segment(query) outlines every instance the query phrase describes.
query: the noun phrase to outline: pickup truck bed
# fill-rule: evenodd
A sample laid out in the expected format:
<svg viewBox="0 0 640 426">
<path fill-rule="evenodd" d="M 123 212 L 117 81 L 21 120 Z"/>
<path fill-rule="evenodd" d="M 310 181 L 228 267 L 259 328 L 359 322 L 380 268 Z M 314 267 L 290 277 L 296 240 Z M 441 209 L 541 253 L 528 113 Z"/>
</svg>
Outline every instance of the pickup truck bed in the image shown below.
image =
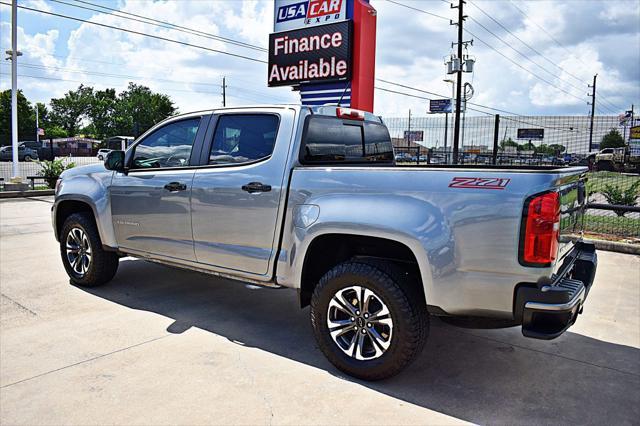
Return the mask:
<svg viewBox="0 0 640 426">
<path fill-rule="evenodd" d="M 524 336 L 549 340 L 560 335 L 576 320 L 591 286 L 597 263 L 594 247 L 567 237 L 580 236 L 586 197 L 584 167 L 439 166 L 395 167 L 390 135 L 379 118 L 358 111 L 332 107 L 269 106 L 202 111 L 168 119 L 141 136 L 126 152 L 112 151 L 103 165 L 66 170 L 58 183 L 52 215 L 63 263 L 75 285 L 100 285 L 112 279 L 121 254 L 271 287 L 288 287 L 298 291 L 301 306 L 311 305 L 311 321 L 319 347 L 337 368 L 363 379 L 376 380 L 394 375 L 415 358 L 426 340 L 430 315 L 486 318 L 522 327 Z"/>
</svg>

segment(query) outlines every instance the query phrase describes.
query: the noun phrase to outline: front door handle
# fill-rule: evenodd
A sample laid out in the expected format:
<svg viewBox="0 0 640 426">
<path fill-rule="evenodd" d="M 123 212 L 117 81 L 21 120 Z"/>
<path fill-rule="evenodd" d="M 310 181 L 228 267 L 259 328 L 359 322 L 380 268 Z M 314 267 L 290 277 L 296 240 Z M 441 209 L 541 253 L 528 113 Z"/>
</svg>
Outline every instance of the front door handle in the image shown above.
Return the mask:
<svg viewBox="0 0 640 426">
<path fill-rule="evenodd" d="M 177 182 L 171 182 L 165 185 L 164 184 L 164 189 L 169 190 L 167 191 L 174 192 L 183 191 L 187 189 L 187 185 L 183 183 Z"/>
<path fill-rule="evenodd" d="M 271 186 L 269 185 L 265 185 L 260 182 L 252 182 L 250 183 L 242 186 L 242 190 L 251 193 L 263 192 L 267 192 L 271 191 Z"/>
</svg>

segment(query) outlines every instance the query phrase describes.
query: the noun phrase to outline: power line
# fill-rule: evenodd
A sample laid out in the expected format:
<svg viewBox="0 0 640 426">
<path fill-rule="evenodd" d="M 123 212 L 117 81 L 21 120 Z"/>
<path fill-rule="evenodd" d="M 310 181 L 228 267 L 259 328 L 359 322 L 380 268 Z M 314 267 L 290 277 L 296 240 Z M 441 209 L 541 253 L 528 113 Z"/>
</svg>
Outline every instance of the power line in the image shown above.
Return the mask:
<svg viewBox="0 0 640 426">
<path fill-rule="evenodd" d="M 92 3 L 82 0 L 74 0 L 75 2 L 84 4 L 110 11 L 110 15 L 160 27 L 200 36 L 228 43 L 250 49 L 266 52 L 267 49 L 259 46 L 210 33 L 182 26 L 169 22 L 147 17 L 137 14 L 123 11 L 113 8 Z M 89 10 L 104 14 L 108 14 L 107 12 L 89 7 L 79 5 L 60 0 L 52 0 L 50 1 L 86 10 Z"/>
<path fill-rule="evenodd" d="M 18 66 L 28 68 L 44 70 L 51 70 L 92 75 L 99 76 L 128 79 L 145 80 L 164 82 L 180 84 L 190 84 L 212 86 L 219 86 L 218 84 L 212 83 L 203 83 L 191 81 L 175 80 L 152 77 L 140 76 L 121 74 L 116 74 L 96 71 L 92 71 L 53 66 L 48 66 L 36 64 L 24 63 L 19 63 Z M 4 63 L 1 65 L 10 65 Z"/>
<path fill-rule="evenodd" d="M 450 18 L 445 17 L 437 14 L 413 7 L 393 0 L 387 0 L 388 2 L 407 8 L 412 10 L 421 12 L 431 16 L 445 20 L 448 22 L 450 21 Z M 449 3 L 450 2 L 444 1 L 445 3 Z"/>
<path fill-rule="evenodd" d="M 524 45 L 555 67 L 563 71 L 581 83 L 587 85 L 585 81 L 571 73 L 548 58 L 542 53 L 523 40 L 511 31 L 500 22 L 481 8 L 473 2 L 469 1 L 469 3 L 490 19 L 493 21 L 508 33 L 519 41 Z M 471 17 L 471 19 L 478 23 L 475 19 Z"/>
<path fill-rule="evenodd" d="M 549 74 L 554 77 L 556 77 L 561 81 L 566 83 L 575 89 L 581 91 L 585 89 L 583 88 L 577 87 L 570 82 L 562 79 L 557 76 L 557 74 L 549 70 L 542 66 L 514 47 L 508 42 L 492 31 L 474 18 L 472 17 L 468 17 L 473 21 L 479 26 L 499 40 L 509 48 L 514 51 L 521 56 L 526 60 L 532 63 L 545 72 Z M 564 71 L 564 69 L 558 66 L 558 68 Z"/>
<path fill-rule="evenodd" d="M 517 6 L 513 0 L 509 0 L 512 6 L 521 14 L 526 18 L 528 18 L 530 22 L 540 29 L 542 32 L 546 34 L 548 38 L 554 42 L 560 47 L 565 50 L 568 54 L 572 55 L 573 53 L 560 42 L 551 34 L 543 27 L 537 23 L 526 14 L 521 8 Z M 604 97 L 600 94 L 600 100 L 610 105 L 613 109 L 617 111 L 621 109 L 620 107 L 609 101 Z M 575 58 L 588 68 L 590 66 L 587 64 L 578 57 Z"/>
<path fill-rule="evenodd" d="M 145 33 L 133 30 L 118 27 L 70 16 L 52 12 L 45 11 L 21 5 L 17 5 L 18 8 L 35 12 L 48 15 L 76 21 L 107 28 L 121 31 L 151 38 L 173 43 L 189 47 L 196 48 L 212 52 L 239 58 L 255 62 L 267 64 L 267 61 L 262 60 L 234 53 L 206 47 L 155 35 Z M 10 3 L 0 1 L 0 4 L 10 6 Z"/>
<path fill-rule="evenodd" d="M 489 48 L 493 50 L 506 59 L 529 74 L 551 86 L 581 101 L 584 101 L 584 99 L 580 98 L 569 92 L 557 86 L 551 82 L 541 77 L 527 69 L 510 58 L 483 40 L 467 29 L 463 30 Z M 402 6 L 410 8 L 410 9 L 424 13 L 432 14 L 419 8 L 410 7 L 399 2 L 393 1 L 393 3 Z"/>
<path fill-rule="evenodd" d="M 101 83 L 91 81 L 66 79 L 60 78 L 43 76 L 39 76 L 24 74 L 18 74 L 19 77 L 35 79 L 56 81 L 71 82 L 75 83 L 96 85 Z M 219 92 L 214 92 L 198 90 L 165 89 L 163 87 L 163 91 L 170 92 L 195 93 L 207 94 L 219 96 Z M 262 101 L 254 97 L 236 94 L 228 94 L 228 97 L 250 100 L 256 102 Z M 12 75 L 9 73 L 0 72 L 0 75 Z"/>
<path fill-rule="evenodd" d="M 577 96 L 560 87 L 557 86 L 553 83 L 527 69 L 492 46 L 467 29 L 464 30 L 475 39 L 479 41 L 489 48 L 497 53 L 518 67 L 532 76 L 543 82 L 580 101 L 584 101 L 584 99 Z"/>
<path fill-rule="evenodd" d="M 440 98 L 450 98 L 450 96 L 436 93 L 421 89 L 414 86 L 410 86 L 382 79 L 377 78 L 376 80 L 381 82 L 416 91 L 436 96 Z M 501 112 L 518 116 L 519 114 L 514 112 L 496 108 L 480 104 L 467 101 L 467 105 L 472 105 L 483 108 L 499 112 Z M 429 99 L 428 97 L 424 99 Z"/>
</svg>

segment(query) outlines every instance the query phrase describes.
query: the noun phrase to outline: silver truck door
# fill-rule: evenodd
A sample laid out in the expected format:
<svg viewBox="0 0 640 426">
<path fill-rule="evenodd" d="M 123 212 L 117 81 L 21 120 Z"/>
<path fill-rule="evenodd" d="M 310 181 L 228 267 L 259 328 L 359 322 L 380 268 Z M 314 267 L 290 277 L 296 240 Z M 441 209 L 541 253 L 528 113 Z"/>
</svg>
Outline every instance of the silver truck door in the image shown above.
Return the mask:
<svg viewBox="0 0 640 426">
<path fill-rule="evenodd" d="M 170 121 L 146 135 L 127 152 L 127 162 L 130 168 L 127 174 L 115 172 L 110 189 L 112 218 L 118 246 L 123 249 L 187 260 L 195 260 L 191 227 L 190 200 L 194 168 L 190 168 L 200 156 L 199 148 L 204 137 L 209 117 L 198 116 Z"/>
<path fill-rule="evenodd" d="M 197 261 L 211 266 L 262 275 L 268 273 L 277 243 L 278 216 L 285 177 L 288 152 L 296 116 L 292 110 L 275 109 L 271 110 L 228 112 L 215 115 L 205 141 L 201 163 L 209 166 L 197 169 L 194 177 L 191 204 L 194 242 Z"/>
</svg>

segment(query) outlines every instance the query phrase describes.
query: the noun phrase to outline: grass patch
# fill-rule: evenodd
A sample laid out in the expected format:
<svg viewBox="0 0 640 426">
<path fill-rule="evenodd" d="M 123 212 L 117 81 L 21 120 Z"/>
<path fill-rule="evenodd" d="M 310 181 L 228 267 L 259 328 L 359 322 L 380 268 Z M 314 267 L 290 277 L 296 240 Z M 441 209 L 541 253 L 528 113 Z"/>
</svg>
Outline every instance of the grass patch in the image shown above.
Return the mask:
<svg viewBox="0 0 640 426">
<path fill-rule="evenodd" d="M 636 237 L 640 236 L 640 218 L 636 217 L 625 217 L 598 215 L 590 215 L 588 214 L 584 216 L 584 232 L 588 232 L 602 234 L 613 234 L 619 236 L 623 236 Z"/>
<path fill-rule="evenodd" d="M 586 186 L 589 194 L 603 191 L 607 184 L 618 187 L 622 191 L 624 191 L 630 187 L 636 181 L 640 180 L 640 176 L 635 176 L 613 172 L 602 171 L 598 172 L 590 172 L 587 174 L 588 178 Z"/>
</svg>

